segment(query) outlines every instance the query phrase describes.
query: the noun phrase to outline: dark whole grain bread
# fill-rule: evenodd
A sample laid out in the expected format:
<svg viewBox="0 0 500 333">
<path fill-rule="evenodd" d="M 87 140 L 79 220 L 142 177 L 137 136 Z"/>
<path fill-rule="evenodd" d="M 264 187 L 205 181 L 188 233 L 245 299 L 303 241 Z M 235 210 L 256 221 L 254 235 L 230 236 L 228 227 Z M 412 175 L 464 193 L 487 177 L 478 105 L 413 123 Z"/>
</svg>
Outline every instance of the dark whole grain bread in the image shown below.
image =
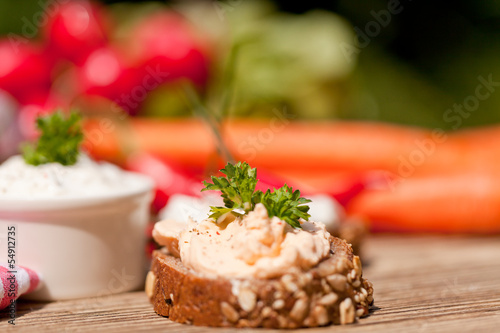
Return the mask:
<svg viewBox="0 0 500 333">
<path fill-rule="evenodd" d="M 172 255 L 164 248 L 154 252 L 151 270 L 148 274 L 146 284 L 146 292 L 157 313 L 177 322 L 202 326 L 288 328 L 323 326 L 330 324 L 349 324 L 368 314 L 369 307 L 373 302 L 373 291 L 372 284 L 362 277 L 361 263 L 358 256 L 353 255 L 351 245 L 335 237 L 331 237 L 331 256 L 307 272 L 288 274 L 272 279 L 230 279 L 222 277 L 212 278 L 204 276 L 184 267 L 180 259 Z"/>
</svg>

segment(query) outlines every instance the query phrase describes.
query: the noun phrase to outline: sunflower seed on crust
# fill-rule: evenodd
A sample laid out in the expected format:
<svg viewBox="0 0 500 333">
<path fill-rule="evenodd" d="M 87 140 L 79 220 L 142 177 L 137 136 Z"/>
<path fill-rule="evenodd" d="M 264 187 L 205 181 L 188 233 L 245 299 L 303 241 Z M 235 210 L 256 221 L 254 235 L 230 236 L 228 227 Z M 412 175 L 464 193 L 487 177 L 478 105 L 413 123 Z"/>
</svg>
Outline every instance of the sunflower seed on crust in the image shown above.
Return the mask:
<svg viewBox="0 0 500 333">
<path fill-rule="evenodd" d="M 318 300 L 318 303 L 322 305 L 330 305 L 335 303 L 338 299 L 338 295 L 334 293 L 330 293 L 322 297 Z"/>
<path fill-rule="evenodd" d="M 361 261 L 358 255 L 353 257 L 353 262 L 354 270 L 356 271 L 356 275 L 360 277 L 362 276 L 362 266 Z"/>
<path fill-rule="evenodd" d="M 321 326 L 325 325 L 330 321 L 329 318 L 328 313 L 325 307 L 321 306 L 316 306 L 313 310 L 313 315 L 316 320 L 317 324 Z"/>
<path fill-rule="evenodd" d="M 308 304 L 307 299 L 301 298 L 296 301 L 291 311 L 290 312 L 290 317 L 294 320 L 298 322 L 302 321 L 306 315 L 306 313 L 308 309 Z"/>
<path fill-rule="evenodd" d="M 341 292 L 345 291 L 345 290 L 347 286 L 347 278 L 344 276 L 340 274 L 334 274 L 326 277 L 327 280 L 331 287 L 336 291 Z"/>
<path fill-rule="evenodd" d="M 321 277 L 325 277 L 329 275 L 334 273 L 336 270 L 336 265 L 329 261 L 324 261 L 318 265 L 318 273 Z"/>
<path fill-rule="evenodd" d="M 226 302 L 221 302 L 220 306 L 222 314 L 227 318 L 227 320 L 233 323 L 237 322 L 239 318 L 239 314 L 238 313 L 231 305 Z"/>
<path fill-rule="evenodd" d="M 261 314 L 263 318 L 266 318 L 270 316 L 273 311 L 272 310 L 270 307 L 264 307 L 262 310 Z"/>
<path fill-rule="evenodd" d="M 284 300 L 280 299 L 279 299 L 275 301 L 274 301 L 272 305 L 272 308 L 277 310 L 282 309 L 285 305 L 285 304 Z"/>
<path fill-rule="evenodd" d="M 352 301 L 350 298 L 346 298 L 345 300 L 340 303 L 340 308 L 339 306 L 340 314 L 340 323 L 343 324 L 349 324 L 354 322 L 355 318 L 355 309 L 353 305 Z"/>
<path fill-rule="evenodd" d="M 238 294 L 238 302 L 240 306 L 243 310 L 248 312 L 252 311 L 255 307 L 256 303 L 256 295 L 254 292 L 247 288 L 241 288 Z"/>
<path fill-rule="evenodd" d="M 156 282 L 156 278 L 155 274 L 151 271 L 149 271 L 146 278 L 145 289 L 146 294 L 148 297 L 149 298 L 153 297 L 153 292 L 154 286 Z"/>
</svg>

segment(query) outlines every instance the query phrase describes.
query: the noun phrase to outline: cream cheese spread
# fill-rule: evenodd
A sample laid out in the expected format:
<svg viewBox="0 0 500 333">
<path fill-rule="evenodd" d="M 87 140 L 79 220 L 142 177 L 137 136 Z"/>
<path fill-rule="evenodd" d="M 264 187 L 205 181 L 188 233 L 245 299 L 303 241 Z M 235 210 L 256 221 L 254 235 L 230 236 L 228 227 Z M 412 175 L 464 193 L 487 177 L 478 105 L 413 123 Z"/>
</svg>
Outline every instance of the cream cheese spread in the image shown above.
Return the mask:
<svg viewBox="0 0 500 333">
<path fill-rule="evenodd" d="M 276 217 L 269 218 L 265 207 L 261 204 L 256 204 L 255 209 L 242 217 L 238 217 L 234 221 L 221 225 L 214 223 L 213 219 L 206 219 L 198 223 L 190 219 L 185 229 L 180 232 L 178 238 L 180 257 L 184 266 L 203 274 L 214 276 L 221 275 L 226 277 L 241 278 L 272 278 L 296 271 L 307 270 L 315 266 L 330 255 L 330 235 L 322 223 L 309 222 L 301 220 L 302 229 L 294 229 L 285 222 Z"/>
</svg>

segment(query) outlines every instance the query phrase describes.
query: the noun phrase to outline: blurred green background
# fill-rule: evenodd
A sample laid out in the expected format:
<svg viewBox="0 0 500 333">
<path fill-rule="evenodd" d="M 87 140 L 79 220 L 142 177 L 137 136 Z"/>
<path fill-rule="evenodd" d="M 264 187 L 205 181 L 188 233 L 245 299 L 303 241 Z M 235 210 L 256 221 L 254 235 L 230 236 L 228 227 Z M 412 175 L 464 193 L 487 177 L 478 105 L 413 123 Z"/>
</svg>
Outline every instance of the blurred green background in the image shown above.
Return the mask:
<svg viewBox="0 0 500 333">
<path fill-rule="evenodd" d="M 285 105 L 298 117 L 304 119 L 350 119 L 373 120 L 447 129 L 452 129 L 456 123 L 444 119 L 445 112 L 468 97 L 475 94 L 479 76 L 500 82 L 500 1 L 486 0 L 478 2 L 461 0 L 451 3 L 424 1 L 401 1 L 398 7 L 399 13 L 390 15 L 388 24 L 380 24 L 380 15 L 388 10 L 389 3 L 385 1 L 351 1 L 345 0 L 324 2 L 316 1 L 299 2 L 277 1 L 270 3 L 246 0 L 236 1 L 206 1 L 206 8 L 219 8 L 229 23 L 234 45 L 239 45 L 233 80 L 234 94 L 230 114 L 237 116 L 266 116 L 270 108 Z M 20 33 L 24 23 L 23 19 L 36 13 L 46 1 L 0 0 L 0 33 Z M 500 122 L 500 92 L 495 91 L 462 121 L 461 128 Z M 140 1 L 103 1 L 109 4 L 118 21 L 130 19 L 130 8 L 153 8 L 157 5 Z M 188 112 L 182 108 L 161 114 L 154 110 L 158 104 L 147 102 L 145 115 L 174 116 L 188 116 Z M 349 45 L 357 48 L 351 62 L 338 57 L 346 40 Z M 368 42 L 363 37 L 359 40 L 364 47 L 350 39 L 356 31 L 373 35 Z M 176 105 L 166 93 L 156 99 Z M 178 8 L 179 4 L 171 1 L 160 3 Z M 192 23 L 203 26 L 202 15 Z M 180 1 L 184 9 L 194 1 Z M 227 58 L 222 65 L 215 65 L 216 71 L 227 65 Z M 381 30 L 375 34 L 377 22 Z M 211 95 L 222 94 L 220 89 Z"/>
</svg>

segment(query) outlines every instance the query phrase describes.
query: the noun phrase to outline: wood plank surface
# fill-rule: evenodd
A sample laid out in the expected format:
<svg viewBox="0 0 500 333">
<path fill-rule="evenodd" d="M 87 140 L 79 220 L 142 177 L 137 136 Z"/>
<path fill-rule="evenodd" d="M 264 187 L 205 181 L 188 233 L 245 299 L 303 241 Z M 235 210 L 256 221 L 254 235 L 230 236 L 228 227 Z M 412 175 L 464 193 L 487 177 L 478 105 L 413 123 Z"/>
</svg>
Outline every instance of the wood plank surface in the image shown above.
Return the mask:
<svg viewBox="0 0 500 333">
<path fill-rule="evenodd" d="M 378 235 L 369 237 L 365 245 L 362 258 L 364 266 L 364 276 L 373 282 L 375 293 L 375 305 L 370 317 L 361 319 L 357 324 L 300 330 L 313 333 L 323 332 L 500 332 L 500 237 L 431 236 Z M 100 331 L 137 332 L 141 331 L 190 332 L 200 332 L 237 331 L 232 329 L 215 329 L 177 324 L 155 314 L 143 291 L 137 291 L 124 294 L 105 297 L 45 303 L 18 300 L 16 326 L 9 325 L 6 310 L 1 311 L 0 331 L 14 330 L 31 332 L 50 331 Z M 267 332 L 271 330 L 260 330 L 246 330 L 246 332 Z"/>
</svg>

